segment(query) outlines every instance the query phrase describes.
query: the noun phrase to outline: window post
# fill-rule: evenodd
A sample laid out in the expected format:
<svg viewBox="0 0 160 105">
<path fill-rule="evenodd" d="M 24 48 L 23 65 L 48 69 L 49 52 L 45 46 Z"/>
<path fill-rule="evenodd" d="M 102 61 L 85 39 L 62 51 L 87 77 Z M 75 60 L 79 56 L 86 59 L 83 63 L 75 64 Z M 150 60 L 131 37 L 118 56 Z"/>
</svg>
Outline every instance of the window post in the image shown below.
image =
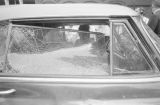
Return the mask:
<svg viewBox="0 0 160 105">
<path fill-rule="evenodd" d="M 113 22 L 111 21 L 110 23 L 111 31 L 110 44 L 110 76 L 112 76 L 113 72 Z"/>
<path fill-rule="evenodd" d="M 13 23 L 9 23 L 8 28 L 7 36 L 6 45 L 5 55 L 4 62 L 5 60 L 4 69 L 5 71 L 7 68 L 8 60 L 8 56 L 7 56 L 9 48 L 9 46 L 11 38 L 12 24 Z"/>
</svg>

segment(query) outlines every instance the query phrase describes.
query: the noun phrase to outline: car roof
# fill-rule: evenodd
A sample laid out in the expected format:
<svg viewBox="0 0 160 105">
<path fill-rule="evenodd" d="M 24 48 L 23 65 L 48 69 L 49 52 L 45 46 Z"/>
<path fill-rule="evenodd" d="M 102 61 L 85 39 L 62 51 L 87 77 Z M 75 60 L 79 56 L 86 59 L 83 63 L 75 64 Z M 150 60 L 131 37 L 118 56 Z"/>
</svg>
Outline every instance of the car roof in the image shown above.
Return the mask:
<svg viewBox="0 0 160 105">
<path fill-rule="evenodd" d="M 62 17 L 71 17 L 88 16 L 135 16 L 139 15 L 133 10 L 131 8 L 119 5 L 111 4 L 24 4 L 22 5 L 16 5 L 0 6 L 0 21 L 5 20 L 14 19 L 31 18 L 41 18 Z"/>
</svg>

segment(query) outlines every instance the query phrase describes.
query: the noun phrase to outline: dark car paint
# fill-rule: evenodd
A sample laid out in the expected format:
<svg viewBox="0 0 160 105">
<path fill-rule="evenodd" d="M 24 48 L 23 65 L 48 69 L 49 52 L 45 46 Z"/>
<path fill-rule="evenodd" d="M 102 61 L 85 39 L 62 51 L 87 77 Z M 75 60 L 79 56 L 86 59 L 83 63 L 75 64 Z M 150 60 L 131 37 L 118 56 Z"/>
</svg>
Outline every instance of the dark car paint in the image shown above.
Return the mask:
<svg viewBox="0 0 160 105">
<path fill-rule="evenodd" d="M 153 82 L 153 81 L 146 83 L 148 82 L 139 82 L 135 78 L 135 82 L 129 79 L 126 79 L 126 81 L 132 81 L 131 83 L 127 82 L 125 82 L 125 79 L 122 79 L 121 82 L 96 82 L 95 78 L 91 83 L 90 80 L 86 79 L 86 83 L 84 78 L 82 83 L 80 79 L 75 79 L 74 82 L 69 81 L 73 78 L 68 79 L 63 78 L 65 79 L 57 78 L 50 78 L 51 81 L 46 81 L 45 79 L 47 78 L 42 78 L 38 80 L 34 78 L 29 78 L 26 82 L 25 78 L 10 78 L 10 80 L 6 79 L 1 79 L 0 86 L 0 91 L 3 91 L 11 89 L 15 89 L 17 91 L 16 92 L 9 94 L 4 95 L 0 95 L 0 105 L 67 105 L 82 105 L 80 104 L 87 105 L 105 105 L 109 104 L 113 105 L 117 105 L 117 103 L 125 105 L 133 105 L 131 104 L 138 105 L 147 105 L 152 103 L 152 105 L 159 105 L 160 103 L 160 81 L 158 77 L 157 81 Z M 98 81 L 104 81 L 104 79 L 98 79 Z M 115 81 L 119 81 L 119 79 L 114 79 Z M 106 81 L 110 81 L 110 79 L 106 79 Z M 57 80 L 62 80 L 58 83 Z M 4 81 L 8 81 L 9 82 L 4 82 Z M 40 80 L 43 79 L 43 81 Z"/>
</svg>

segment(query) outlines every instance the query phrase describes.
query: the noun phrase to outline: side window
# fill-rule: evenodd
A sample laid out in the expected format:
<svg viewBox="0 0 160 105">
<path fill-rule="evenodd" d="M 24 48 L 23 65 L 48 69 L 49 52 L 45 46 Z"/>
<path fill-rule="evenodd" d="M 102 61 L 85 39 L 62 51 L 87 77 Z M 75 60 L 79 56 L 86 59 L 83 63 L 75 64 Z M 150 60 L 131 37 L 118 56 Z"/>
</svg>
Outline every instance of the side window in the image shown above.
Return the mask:
<svg viewBox="0 0 160 105">
<path fill-rule="evenodd" d="M 104 75 L 104 76 L 108 75 L 110 71 L 109 56 L 109 49 L 110 29 L 109 25 L 102 23 L 85 23 L 75 22 L 71 23 L 66 22 L 64 25 L 61 23 L 52 23 L 51 27 L 24 26 L 23 24 L 22 28 L 19 24 L 18 26 L 14 25 L 13 26 L 11 34 L 12 38 L 10 44 L 10 50 L 8 54 L 8 61 L 13 71 L 15 69 L 17 73 L 34 74 L 45 74 L 68 75 Z M 46 25 L 49 26 L 47 22 Z M 45 23 L 42 24 L 45 25 Z"/>
<path fill-rule="evenodd" d="M 136 72 L 140 72 L 147 71 L 151 70 L 151 68 L 147 61 L 142 54 L 138 48 L 130 32 L 126 26 L 125 24 L 121 23 L 114 23 L 113 26 L 113 60 L 114 66 L 113 68 L 115 73 L 119 72 L 121 73 Z"/>
</svg>

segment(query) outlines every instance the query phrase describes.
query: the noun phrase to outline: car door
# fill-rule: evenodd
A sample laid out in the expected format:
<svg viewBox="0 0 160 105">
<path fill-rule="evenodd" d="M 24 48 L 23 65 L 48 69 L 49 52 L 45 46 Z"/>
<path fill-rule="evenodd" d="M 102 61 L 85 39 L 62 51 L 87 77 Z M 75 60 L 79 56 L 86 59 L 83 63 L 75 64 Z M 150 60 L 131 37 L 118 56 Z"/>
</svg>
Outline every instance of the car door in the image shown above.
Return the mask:
<svg viewBox="0 0 160 105">
<path fill-rule="evenodd" d="M 82 26 L 78 20 L 73 22 L 76 24 L 67 24 L 64 29 L 59 29 L 61 27 L 53 28 L 30 27 L 30 28 L 15 24 L 12 24 L 12 34 L 9 34 L 12 38 L 8 44 L 10 48 L 8 52 L 6 66 L 8 72 L 2 72 L 0 78 L 0 105 L 61 105 L 65 104 L 70 105 L 86 105 L 109 104 L 114 105 L 121 104 L 125 105 L 130 104 L 138 105 L 147 104 L 159 104 L 160 92 L 159 88 L 160 82 L 159 76 L 155 74 L 154 69 L 156 68 L 151 58 L 141 52 L 147 50 L 143 49 L 141 50 L 133 37 L 136 34 L 127 21 L 117 20 L 119 21 L 111 21 L 106 27 L 106 23 L 102 22 L 93 24 L 93 20 L 88 23 L 91 28 L 87 32 L 84 30 L 76 30 L 65 28 L 68 27 L 75 26 L 74 28 Z M 50 34 L 53 33 L 58 36 L 57 40 L 51 39 Z M 110 31 L 108 35 L 99 30 L 103 28 Z M 90 38 L 89 43 L 82 39 L 91 34 L 88 38 Z M 34 35 L 33 33 L 38 33 L 42 35 L 42 37 Z M 23 36 L 22 38 L 15 36 L 19 34 Z M 24 40 L 15 40 L 11 42 L 14 38 Z M 84 24 L 87 21 L 80 21 Z M 65 42 L 63 38 L 65 32 Z M 110 40 L 109 45 L 107 38 Z M 128 46 L 125 46 L 127 42 Z M 74 46 L 70 46 L 72 43 Z M 132 53 L 132 49 L 134 49 Z M 16 72 L 9 72 L 14 71 Z"/>
<path fill-rule="evenodd" d="M 35 105 L 33 104 L 42 105 L 40 104 L 45 105 L 69 104 L 69 105 L 73 104 L 77 104 L 77 105 L 81 104 L 85 105 L 86 104 L 112 104 L 114 105 L 119 104 L 123 104 L 127 105 L 127 103 L 140 105 L 141 104 L 158 104 L 159 102 L 159 92 L 160 92 L 158 87 L 159 85 L 159 78 L 149 78 L 129 79 L 74 79 L 75 82 L 72 81 L 73 78 L 69 80 L 69 79 L 64 78 L 58 79 L 60 78 L 50 78 L 52 79 L 46 78 L 50 80 L 49 82 L 44 78 L 27 78 L 21 77 L 20 80 L 14 78 L 14 77 L 10 78 L 10 80 L 14 80 L 15 81 L 10 81 L 4 77 L 3 76 L 3 80 L 1 76 L 2 83 L 1 81 L 1 104 L 4 105 Z M 31 80 L 29 82 L 29 79 L 33 79 Z M 37 81 L 35 80 L 38 79 Z M 4 81 L 6 80 L 7 82 Z M 77 82 L 80 81 L 82 82 Z"/>
</svg>

